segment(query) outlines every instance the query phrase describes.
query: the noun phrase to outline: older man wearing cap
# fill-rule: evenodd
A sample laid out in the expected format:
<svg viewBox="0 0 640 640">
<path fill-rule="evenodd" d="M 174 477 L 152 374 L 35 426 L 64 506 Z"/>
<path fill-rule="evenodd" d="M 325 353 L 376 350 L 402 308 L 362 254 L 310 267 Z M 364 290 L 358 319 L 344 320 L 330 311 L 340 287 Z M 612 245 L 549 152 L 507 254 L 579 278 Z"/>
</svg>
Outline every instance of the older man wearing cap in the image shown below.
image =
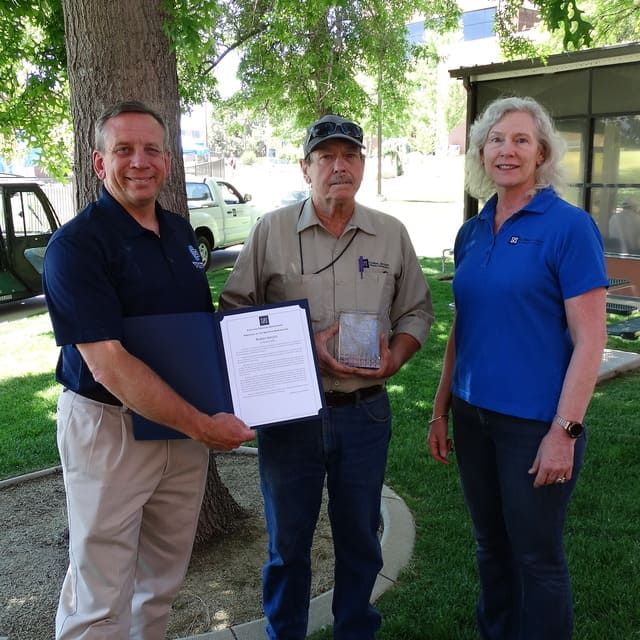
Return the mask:
<svg viewBox="0 0 640 640">
<path fill-rule="evenodd" d="M 263 603 L 268 622 L 267 631 L 270 640 L 303 640 L 307 630 L 311 577 L 310 552 L 326 478 L 335 555 L 335 577 L 333 603 L 335 640 L 372 640 L 381 623 L 380 616 L 369 601 L 382 561 L 378 534 L 381 492 L 391 431 L 391 414 L 385 383 L 425 342 L 433 319 L 430 293 L 407 232 L 398 219 L 360 205 L 355 199 L 364 175 L 363 132 L 359 125 L 337 115 L 327 115 L 308 127 L 303 148 L 302 173 L 312 192 L 308 200 L 274 211 L 259 220 L 238 259 L 219 299 L 223 310 L 303 298 L 308 298 L 327 407 L 320 420 L 264 429 L 258 433 L 259 463 L 269 541 L 263 576 Z M 351 343 L 364 346 L 363 360 L 355 361 L 343 352 L 349 326 L 353 332 Z"/>
</svg>

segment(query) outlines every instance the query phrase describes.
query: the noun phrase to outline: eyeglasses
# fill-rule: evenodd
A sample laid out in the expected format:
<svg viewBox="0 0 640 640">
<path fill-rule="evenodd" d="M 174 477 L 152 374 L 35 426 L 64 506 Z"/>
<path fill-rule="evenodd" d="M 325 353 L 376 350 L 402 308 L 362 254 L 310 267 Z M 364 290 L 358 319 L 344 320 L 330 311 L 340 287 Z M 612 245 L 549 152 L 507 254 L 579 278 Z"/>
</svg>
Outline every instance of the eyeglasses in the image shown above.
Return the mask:
<svg viewBox="0 0 640 640">
<path fill-rule="evenodd" d="M 339 132 L 356 140 L 357 142 L 362 143 L 363 139 L 363 131 L 361 127 L 354 123 L 348 122 L 341 123 L 329 122 L 322 122 L 309 127 L 307 135 L 307 144 L 316 138 L 321 138 L 329 136 Z"/>
</svg>

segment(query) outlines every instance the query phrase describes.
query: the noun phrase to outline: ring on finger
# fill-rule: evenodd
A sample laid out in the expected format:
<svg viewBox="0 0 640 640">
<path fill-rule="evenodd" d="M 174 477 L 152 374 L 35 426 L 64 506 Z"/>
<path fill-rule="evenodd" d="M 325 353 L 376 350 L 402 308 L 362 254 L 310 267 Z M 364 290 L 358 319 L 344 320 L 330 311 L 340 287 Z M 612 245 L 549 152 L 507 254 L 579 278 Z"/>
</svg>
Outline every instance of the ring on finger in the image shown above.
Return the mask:
<svg viewBox="0 0 640 640">
<path fill-rule="evenodd" d="M 565 483 L 567 479 L 566 476 L 562 476 L 558 478 L 555 481 L 556 484 L 561 484 Z"/>
</svg>

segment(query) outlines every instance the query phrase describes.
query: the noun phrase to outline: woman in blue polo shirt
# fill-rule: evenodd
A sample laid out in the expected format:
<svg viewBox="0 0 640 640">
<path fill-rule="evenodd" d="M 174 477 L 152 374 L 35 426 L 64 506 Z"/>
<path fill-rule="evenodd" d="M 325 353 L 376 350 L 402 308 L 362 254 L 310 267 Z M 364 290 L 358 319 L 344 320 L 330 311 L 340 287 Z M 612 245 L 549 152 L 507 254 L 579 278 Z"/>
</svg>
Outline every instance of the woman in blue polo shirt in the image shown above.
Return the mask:
<svg viewBox="0 0 640 640">
<path fill-rule="evenodd" d="M 565 146 L 546 111 L 534 99 L 499 98 L 488 106 L 471 128 L 467 162 L 466 189 L 472 196 L 488 200 L 480 213 L 461 226 L 454 247 L 456 269 L 453 284 L 456 315 L 446 350 L 440 383 L 434 399 L 428 439 L 431 456 L 445 464 L 452 445 L 448 437 L 448 413 L 452 411 L 453 433 L 465 499 L 472 518 L 480 582 L 477 618 L 482 640 L 568 640 L 572 636 L 573 612 L 569 578 L 562 537 L 566 512 L 583 460 L 586 436 L 582 422 L 596 382 L 606 337 L 605 304 L 607 281 L 601 236 L 590 215 L 560 198 L 562 175 L 559 164 Z"/>
</svg>

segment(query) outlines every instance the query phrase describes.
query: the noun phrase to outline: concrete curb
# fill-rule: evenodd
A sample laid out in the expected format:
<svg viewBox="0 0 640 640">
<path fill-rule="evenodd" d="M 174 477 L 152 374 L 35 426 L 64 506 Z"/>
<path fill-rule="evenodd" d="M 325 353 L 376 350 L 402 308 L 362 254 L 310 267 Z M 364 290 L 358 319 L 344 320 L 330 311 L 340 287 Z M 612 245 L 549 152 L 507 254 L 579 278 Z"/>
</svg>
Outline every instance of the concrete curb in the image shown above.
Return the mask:
<svg viewBox="0 0 640 640">
<path fill-rule="evenodd" d="M 6 479 L 0 481 L 0 489 L 8 487 L 51 474 L 62 470 L 62 466 L 55 466 L 49 468 Z M 0 640 L 4 640 L 1 636 Z"/>
<path fill-rule="evenodd" d="M 415 525 L 412 514 L 400 496 L 385 485 L 383 489 L 381 503 L 381 514 L 383 521 L 383 533 L 381 541 L 384 564 L 376 580 L 371 597 L 372 603 L 391 587 L 395 585 L 400 572 L 408 563 L 412 555 L 415 539 Z M 266 640 L 265 624 L 267 620 L 263 617 L 258 619 L 216 631 L 184 637 L 178 640 Z M 331 608 L 333 589 L 312 599 L 310 605 L 307 635 L 333 623 Z"/>
<path fill-rule="evenodd" d="M 18 484 L 27 481 L 62 471 L 62 466 L 56 466 L 17 476 L 3 480 L 0 480 L 0 489 Z M 246 455 L 253 455 L 257 454 L 257 450 L 254 447 L 242 446 L 229 452 L 220 452 L 220 455 L 224 453 Z M 0 640 L 4 640 L 1 636 Z"/>
</svg>

